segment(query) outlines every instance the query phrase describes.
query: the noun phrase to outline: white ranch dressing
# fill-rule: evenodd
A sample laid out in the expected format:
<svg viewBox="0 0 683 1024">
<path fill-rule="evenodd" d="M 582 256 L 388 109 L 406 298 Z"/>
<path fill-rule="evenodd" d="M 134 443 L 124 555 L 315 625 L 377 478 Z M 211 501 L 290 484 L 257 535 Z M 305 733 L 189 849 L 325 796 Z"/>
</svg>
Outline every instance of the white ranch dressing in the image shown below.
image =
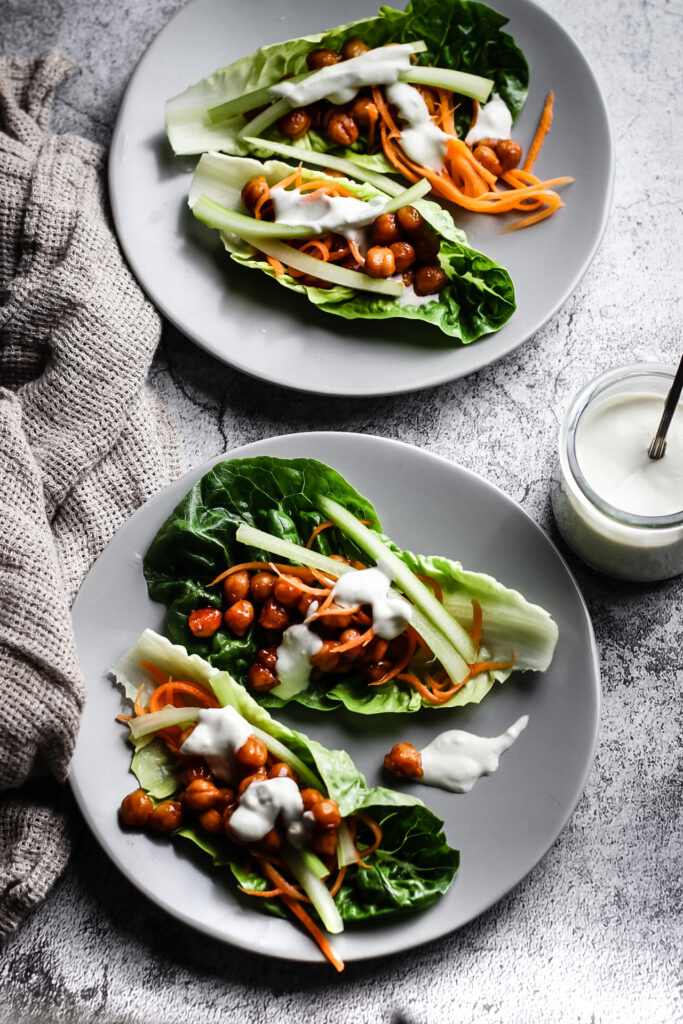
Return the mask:
<svg viewBox="0 0 683 1024">
<path fill-rule="evenodd" d="M 410 285 L 404 285 L 401 295 L 396 300 L 400 305 L 417 307 L 425 305 L 439 300 L 439 294 L 419 295 L 415 292 L 412 282 Z M 402 280 L 401 275 L 391 278 L 394 280 Z"/>
<path fill-rule="evenodd" d="M 239 805 L 230 818 L 230 828 L 235 838 L 244 843 L 253 843 L 262 840 L 275 825 L 277 818 L 281 816 L 287 840 L 294 846 L 301 847 L 305 840 L 307 832 L 302 797 L 295 781 L 287 777 L 280 777 L 251 783 L 241 796 Z"/>
<path fill-rule="evenodd" d="M 236 751 L 242 747 L 253 731 L 251 726 L 231 705 L 215 709 L 211 708 L 199 710 L 197 724 L 180 748 L 183 754 L 203 757 L 207 762 L 212 772 L 220 781 L 232 782 L 234 756 Z"/>
<path fill-rule="evenodd" d="M 271 692 L 282 699 L 288 699 L 302 691 L 308 687 L 311 669 L 311 659 L 321 648 L 324 641 L 305 624 L 292 625 L 284 631 L 281 643 L 278 647 L 275 670 L 279 683 Z"/>
<path fill-rule="evenodd" d="M 475 123 L 470 129 L 465 139 L 466 143 L 472 145 L 483 138 L 504 139 L 509 139 L 511 135 L 512 123 L 512 116 L 505 103 L 495 91 L 487 104 L 479 107 L 478 113 Z"/>
<path fill-rule="evenodd" d="M 366 233 L 363 229 L 373 223 L 386 205 L 387 199 L 376 195 L 366 201 L 353 197 L 320 195 L 314 199 L 308 198 L 297 189 L 276 188 L 271 191 L 271 195 L 276 222 L 284 224 L 310 226 L 315 232 L 334 231 L 355 242 L 360 247 L 364 247 L 366 242 Z"/>
<path fill-rule="evenodd" d="M 411 66 L 410 57 L 414 50 L 411 43 L 372 49 L 358 56 L 321 69 L 299 83 L 285 81 L 271 87 L 270 93 L 273 98 L 285 98 L 292 107 L 301 107 L 327 97 L 333 104 L 342 105 L 350 102 L 361 87 L 374 85 L 397 83 L 400 72 L 409 70 Z"/>
<path fill-rule="evenodd" d="M 393 577 L 391 567 L 381 558 L 376 567 L 345 574 L 335 584 L 332 591 L 334 602 L 343 607 L 368 604 L 372 606 L 373 628 L 376 635 L 388 641 L 393 639 L 402 633 L 411 620 L 413 612 L 411 605 L 404 599 L 390 593 L 390 588 Z"/>
<path fill-rule="evenodd" d="M 662 396 L 640 392 L 617 395 L 607 400 L 589 405 L 582 415 L 577 427 L 575 448 L 578 464 L 590 486 L 604 499 L 617 508 L 628 513 L 650 517 L 671 515 L 683 510 L 683 407 L 679 406 L 668 429 L 666 455 L 660 460 L 650 460 L 648 449 L 662 414 L 664 402 Z"/>
<path fill-rule="evenodd" d="M 425 101 L 418 89 L 406 83 L 396 81 L 385 90 L 388 101 L 397 107 L 399 115 L 407 124 L 401 128 L 400 144 L 409 158 L 419 164 L 437 172 L 441 171 L 446 155 L 449 136 L 433 124 Z"/>
<path fill-rule="evenodd" d="M 468 792 L 482 775 L 494 773 L 498 768 L 500 755 L 511 746 L 528 724 L 528 716 L 522 716 L 500 736 L 491 738 L 480 737 L 462 730 L 450 730 L 441 734 L 420 752 L 423 773 L 418 782 L 459 793 Z"/>
</svg>

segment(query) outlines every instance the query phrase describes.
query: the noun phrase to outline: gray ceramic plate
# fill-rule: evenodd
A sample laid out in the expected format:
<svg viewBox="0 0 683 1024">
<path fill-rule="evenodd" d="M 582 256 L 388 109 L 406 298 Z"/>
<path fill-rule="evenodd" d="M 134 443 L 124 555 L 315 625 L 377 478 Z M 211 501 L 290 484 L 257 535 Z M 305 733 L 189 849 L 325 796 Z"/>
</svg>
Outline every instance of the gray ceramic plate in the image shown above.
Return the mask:
<svg viewBox="0 0 683 1024">
<path fill-rule="evenodd" d="M 503 757 L 498 773 L 479 781 L 468 795 L 457 795 L 411 784 L 411 789 L 444 819 L 449 842 L 461 850 L 462 866 L 448 894 L 429 910 L 399 923 L 344 934 L 334 940 L 339 953 L 346 961 L 392 953 L 444 935 L 482 912 L 516 885 L 552 845 L 580 797 L 594 753 L 599 716 L 599 676 L 595 646 L 588 614 L 575 582 L 554 546 L 519 506 L 492 485 L 457 465 L 399 442 L 357 434 L 307 433 L 260 441 L 233 451 L 226 458 L 269 454 L 282 458 L 313 457 L 334 467 L 375 504 L 385 529 L 402 547 L 459 558 L 467 567 L 490 573 L 552 612 L 561 634 L 551 667 L 545 675 L 519 674 L 491 692 L 481 705 L 412 715 L 363 717 L 347 713 L 321 714 L 302 709 L 279 712 L 279 718 L 331 747 L 347 748 L 371 785 L 388 783 L 380 764 L 393 743 L 406 739 L 421 747 L 438 732 L 458 726 L 488 736 L 499 734 L 522 714 L 530 715 L 529 727 Z M 253 951 L 295 960 L 318 961 L 317 948 L 290 923 L 269 917 L 238 904 L 230 879 L 199 861 L 183 845 L 122 831 L 116 818 L 120 799 L 134 787 L 125 732 L 113 719 L 121 710 L 120 698 L 106 671 L 146 627 L 162 630 L 163 608 L 148 598 L 140 561 L 160 524 L 210 464 L 197 468 L 148 502 L 123 527 L 101 555 L 82 587 L 74 607 L 75 634 L 87 687 L 87 701 L 71 771 L 71 784 L 87 822 L 113 861 L 136 886 L 175 917 L 215 937 Z"/>
<path fill-rule="evenodd" d="M 514 349 L 536 332 L 570 295 L 593 258 L 607 221 L 613 178 L 613 144 L 605 106 L 593 74 L 573 41 L 549 15 L 528 0 L 496 0 L 495 4 L 510 18 L 509 30 L 526 55 L 532 72 L 529 97 L 514 134 L 526 147 L 533 136 L 546 93 L 552 87 L 556 96 L 554 123 L 536 168 L 541 175 L 573 175 L 577 181 L 563 190 L 567 205 L 548 221 L 527 230 L 501 236 L 501 218 L 457 214 L 472 244 L 510 269 L 519 307 L 510 322 L 498 333 L 465 347 L 452 347 L 436 328 L 411 321 L 348 321 L 319 312 L 306 299 L 229 260 L 216 234 L 193 219 L 185 204 L 195 158 L 174 159 L 163 130 L 164 102 L 198 79 L 265 44 L 309 33 L 376 13 L 375 0 L 317 0 L 253 0 L 248 12 L 233 0 L 193 0 L 169 22 L 137 65 L 121 107 L 110 155 L 110 188 L 116 229 L 131 267 L 155 304 L 183 332 L 217 358 L 259 378 L 299 390 L 336 395 L 393 394 L 431 386 L 475 371 Z"/>
</svg>

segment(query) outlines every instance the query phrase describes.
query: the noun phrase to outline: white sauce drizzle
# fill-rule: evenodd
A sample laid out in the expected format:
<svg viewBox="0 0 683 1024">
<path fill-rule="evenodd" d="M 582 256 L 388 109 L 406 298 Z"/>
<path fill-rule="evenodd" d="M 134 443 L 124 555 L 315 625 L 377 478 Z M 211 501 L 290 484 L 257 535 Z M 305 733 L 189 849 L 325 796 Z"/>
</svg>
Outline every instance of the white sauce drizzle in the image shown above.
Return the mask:
<svg viewBox="0 0 683 1024">
<path fill-rule="evenodd" d="M 493 93 L 488 103 L 479 107 L 478 115 L 474 124 L 470 129 L 465 139 L 466 143 L 472 145 L 483 138 L 509 139 L 511 135 L 512 123 L 512 116 L 504 101 L 497 93 Z"/>
<path fill-rule="evenodd" d="M 437 172 L 441 171 L 447 151 L 448 136 L 432 122 L 425 100 L 417 89 L 409 84 L 397 81 L 386 89 L 387 100 L 397 107 L 399 116 L 408 123 L 401 129 L 400 144 L 410 159 Z"/>
<path fill-rule="evenodd" d="M 280 644 L 277 649 L 276 672 L 279 684 L 270 691 L 282 699 L 287 699 L 308 688 L 311 669 L 310 659 L 321 649 L 323 641 L 304 623 L 291 626 L 285 630 Z"/>
<path fill-rule="evenodd" d="M 376 195 L 367 201 L 345 196 L 335 197 L 323 195 L 310 200 L 297 189 L 275 188 L 271 192 L 276 222 L 285 224 L 310 226 L 317 234 L 326 231 L 335 231 L 354 241 L 363 249 L 366 244 L 366 233 L 363 229 L 373 223 L 386 205 L 387 199 Z"/>
<path fill-rule="evenodd" d="M 250 783 L 241 797 L 239 805 L 230 818 L 230 830 L 238 840 L 245 843 L 259 842 L 275 825 L 276 819 L 280 816 L 285 827 L 286 837 L 293 846 L 301 847 L 305 841 L 307 829 L 304 819 L 303 803 L 297 783 L 288 776 Z"/>
<path fill-rule="evenodd" d="M 362 86 L 397 83 L 400 71 L 407 71 L 411 66 L 410 57 L 413 51 L 412 44 L 401 44 L 395 46 L 375 48 L 355 57 L 321 69 L 299 83 L 285 81 L 271 87 L 270 93 L 273 98 L 286 98 L 292 107 L 304 106 L 327 97 L 333 104 L 342 105 L 351 101 Z"/>
<path fill-rule="evenodd" d="M 412 607 L 407 601 L 389 593 L 393 575 L 390 567 L 381 558 L 376 567 L 346 574 L 337 581 L 332 591 L 335 602 L 344 607 L 367 604 L 372 605 L 373 627 L 376 635 L 386 640 L 392 640 L 405 630 L 412 617 Z"/>
<path fill-rule="evenodd" d="M 246 741 L 253 731 L 251 726 L 231 705 L 216 709 L 200 709 L 197 724 L 180 748 L 181 753 L 203 757 L 216 777 L 221 781 L 232 782 L 234 754 Z"/>
<path fill-rule="evenodd" d="M 439 300 L 439 294 L 419 295 L 415 292 L 413 284 L 405 285 L 401 294 L 396 301 L 401 305 L 419 307 Z M 401 276 L 396 276 L 391 279 L 402 280 Z"/>
<path fill-rule="evenodd" d="M 442 733 L 420 752 L 423 774 L 417 781 L 429 785 L 459 793 L 468 792 L 482 775 L 491 774 L 498 769 L 500 755 L 511 746 L 528 724 L 528 716 L 522 716 L 501 735 L 493 738 L 480 737 L 461 730 L 452 730 Z"/>
</svg>

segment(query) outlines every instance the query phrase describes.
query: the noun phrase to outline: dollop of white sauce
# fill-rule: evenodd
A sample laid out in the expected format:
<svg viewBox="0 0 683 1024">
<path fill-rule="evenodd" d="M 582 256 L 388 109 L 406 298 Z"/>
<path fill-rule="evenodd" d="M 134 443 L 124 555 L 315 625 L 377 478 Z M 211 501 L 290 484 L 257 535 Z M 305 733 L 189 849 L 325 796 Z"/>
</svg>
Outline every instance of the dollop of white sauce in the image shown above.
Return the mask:
<svg viewBox="0 0 683 1024">
<path fill-rule="evenodd" d="M 523 716 L 498 737 L 485 738 L 460 730 L 450 730 L 441 734 L 420 752 L 423 774 L 418 780 L 425 784 L 460 793 L 468 792 L 482 775 L 491 774 L 498 769 L 500 755 L 511 746 L 528 724 L 528 716 Z"/>
<path fill-rule="evenodd" d="M 286 98 L 292 107 L 304 106 L 327 97 L 333 104 L 342 105 L 351 101 L 359 89 L 365 86 L 396 83 L 401 71 L 407 71 L 411 66 L 410 57 L 413 51 L 411 43 L 372 49 L 358 56 L 321 69 L 299 83 L 285 81 L 271 87 L 270 93 L 273 98 Z"/>
<path fill-rule="evenodd" d="M 483 138 L 509 139 L 511 135 L 512 123 L 512 116 L 505 103 L 495 91 L 486 105 L 479 107 L 478 115 L 474 124 L 470 129 L 465 139 L 466 143 L 472 145 Z"/>
<path fill-rule="evenodd" d="M 307 834 L 302 797 L 295 781 L 287 777 L 283 777 L 250 783 L 241 796 L 239 805 L 230 818 L 230 828 L 235 837 L 241 842 L 248 843 L 259 842 L 274 827 L 277 819 L 281 816 L 287 838 L 292 845 L 299 847 L 303 845 Z"/>
<path fill-rule="evenodd" d="M 366 233 L 363 229 L 373 223 L 386 205 L 387 200 L 379 196 L 374 196 L 366 201 L 351 197 L 341 196 L 337 197 L 324 195 L 311 199 L 297 189 L 276 188 L 271 191 L 275 220 L 284 224 L 310 226 L 315 232 L 334 231 L 356 242 L 362 249 L 366 245 Z"/>
<path fill-rule="evenodd" d="M 419 295 L 415 292 L 413 284 L 405 285 L 401 294 L 396 300 L 401 305 L 419 307 L 430 303 L 439 301 L 439 294 L 423 295 Z M 402 280 L 401 275 L 393 277 L 392 280 Z"/>
<path fill-rule="evenodd" d="M 215 709 L 200 709 L 197 724 L 180 748 L 181 754 L 199 756 L 205 759 L 214 775 L 221 781 L 232 782 L 234 757 L 236 751 L 242 747 L 253 731 L 251 726 L 231 705 Z"/>
<path fill-rule="evenodd" d="M 324 641 L 303 623 L 291 626 L 283 633 L 282 641 L 278 647 L 275 670 L 279 683 L 271 692 L 282 699 L 287 699 L 308 688 L 311 669 L 311 659 L 321 648 Z"/>
<path fill-rule="evenodd" d="M 425 101 L 418 89 L 406 83 L 397 82 L 386 89 L 387 100 L 396 106 L 400 117 L 407 122 L 401 129 L 400 144 L 410 159 L 437 172 L 441 171 L 446 155 L 449 136 L 436 126 L 432 121 Z"/>
<path fill-rule="evenodd" d="M 400 635 L 411 621 L 413 611 L 411 605 L 404 599 L 389 593 L 393 576 L 390 566 L 381 559 L 376 567 L 345 574 L 335 584 L 332 592 L 335 603 L 343 607 L 368 604 L 372 606 L 373 628 L 376 635 L 386 640 L 391 640 Z"/>
<path fill-rule="evenodd" d="M 674 514 L 683 510 L 683 404 L 679 404 L 669 427 L 665 456 L 658 460 L 650 460 L 648 450 L 663 411 L 664 397 L 651 393 L 626 393 L 588 406 L 580 418 L 576 434 L 576 455 L 579 466 L 589 484 L 601 497 L 620 510 L 641 516 L 660 516 Z"/>
</svg>

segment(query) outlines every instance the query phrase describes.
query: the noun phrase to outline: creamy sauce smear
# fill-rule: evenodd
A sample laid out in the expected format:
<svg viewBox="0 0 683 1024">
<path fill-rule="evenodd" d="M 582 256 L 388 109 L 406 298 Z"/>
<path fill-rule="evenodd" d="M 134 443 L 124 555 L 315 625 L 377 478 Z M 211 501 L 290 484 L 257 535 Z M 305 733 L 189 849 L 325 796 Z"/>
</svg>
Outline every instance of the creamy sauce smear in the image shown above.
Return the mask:
<svg viewBox="0 0 683 1024">
<path fill-rule="evenodd" d="M 470 129 L 465 139 L 466 143 L 471 145 L 484 138 L 509 139 L 511 135 L 512 123 L 512 116 L 504 101 L 497 93 L 493 93 L 488 103 L 484 106 L 480 106 L 476 122 Z"/>
<path fill-rule="evenodd" d="M 376 196 L 367 201 L 360 200 L 354 197 L 333 197 L 324 195 L 311 199 L 297 189 L 276 188 L 271 191 L 274 211 L 276 221 L 284 224 L 309 226 L 317 233 L 328 231 L 334 231 L 355 242 L 362 249 L 366 247 L 366 233 L 363 229 L 371 225 L 387 204 L 386 198 Z"/>
<path fill-rule="evenodd" d="M 381 558 L 376 567 L 346 574 L 339 578 L 332 591 L 336 603 L 344 607 L 367 604 L 372 605 L 373 627 L 376 635 L 388 641 L 400 636 L 412 619 L 412 606 L 402 598 L 389 594 L 393 575 L 390 568 Z"/>
<path fill-rule="evenodd" d="M 576 458 L 587 482 L 601 497 L 617 508 L 628 513 L 650 517 L 671 515 L 683 510 L 683 406 L 679 404 L 668 431 L 666 452 L 662 459 L 652 461 L 647 453 L 663 411 L 664 399 L 656 394 L 633 393 L 616 396 L 588 407 L 582 415 L 576 432 Z"/>
<path fill-rule="evenodd" d="M 528 724 L 528 716 L 523 716 L 498 737 L 489 738 L 481 737 L 459 730 L 450 730 L 441 734 L 420 752 L 423 774 L 417 781 L 424 784 L 460 793 L 468 792 L 482 775 L 491 774 L 498 769 L 500 755 L 510 747 Z"/>
<path fill-rule="evenodd" d="M 238 807 L 230 819 L 231 830 L 238 840 L 245 843 L 259 842 L 275 825 L 279 815 L 285 827 L 286 838 L 292 845 L 300 848 L 304 844 L 307 834 L 303 804 L 298 785 L 292 779 L 286 777 L 254 782 L 248 786 L 242 796 Z"/>
<path fill-rule="evenodd" d="M 407 156 L 414 161 L 437 172 L 442 169 L 447 150 L 448 136 L 432 122 L 424 99 L 416 88 L 406 83 L 397 82 L 386 89 L 386 95 L 389 102 L 395 105 L 400 117 L 408 123 L 401 128 L 400 143 Z"/>
<path fill-rule="evenodd" d="M 272 691 L 276 695 L 282 699 L 287 699 L 306 689 L 309 684 L 311 668 L 311 657 L 321 649 L 323 640 L 303 623 L 289 627 L 283 634 L 282 640 L 277 649 L 277 653 L 275 670 L 279 683 Z"/>
<path fill-rule="evenodd" d="M 365 86 L 396 83 L 401 71 L 408 71 L 411 66 L 410 58 L 413 51 L 411 43 L 376 48 L 358 56 L 324 68 L 298 83 L 284 81 L 270 88 L 272 98 L 285 98 L 294 107 L 304 106 L 327 97 L 333 104 L 342 105 L 351 101 L 359 89 Z"/>
<path fill-rule="evenodd" d="M 399 305 L 419 307 L 434 302 L 440 302 L 439 294 L 424 295 L 420 296 L 415 292 L 413 284 L 408 285 L 404 285 L 402 293 L 396 300 Z M 401 281 L 402 277 L 398 275 L 389 280 Z"/>
<path fill-rule="evenodd" d="M 253 731 L 249 723 L 231 705 L 216 709 L 199 709 L 197 725 L 179 749 L 183 754 L 199 756 L 205 759 L 216 778 L 222 781 L 231 782 L 233 777 L 232 770 L 235 752 L 244 744 Z"/>
</svg>

